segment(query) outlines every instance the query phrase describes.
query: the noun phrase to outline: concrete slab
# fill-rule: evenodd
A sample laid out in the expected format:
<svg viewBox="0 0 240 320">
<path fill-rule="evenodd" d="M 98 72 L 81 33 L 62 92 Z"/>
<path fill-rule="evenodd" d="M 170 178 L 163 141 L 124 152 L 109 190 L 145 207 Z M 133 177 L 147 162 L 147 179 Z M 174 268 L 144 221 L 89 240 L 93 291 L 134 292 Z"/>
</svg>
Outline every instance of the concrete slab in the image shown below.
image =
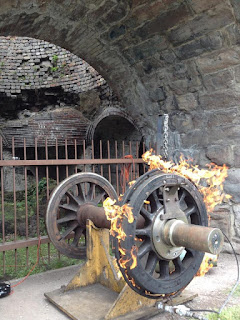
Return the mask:
<svg viewBox="0 0 240 320">
<path fill-rule="evenodd" d="M 62 285 L 66 285 L 70 281 L 80 267 L 76 265 L 75 266 L 49 271 L 44 273 L 31 276 L 24 282 L 14 289 L 14 293 L 10 296 L 0 299 L 0 319 L 13 320 L 66 320 L 71 318 L 64 314 L 52 304 L 44 297 L 44 293 L 59 289 Z M 233 255 L 225 254 L 221 254 L 217 267 L 211 269 L 209 273 L 204 277 L 195 278 L 188 287 L 187 289 L 193 293 L 198 293 L 198 297 L 188 304 L 194 309 L 219 308 L 226 298 L 227 294 L 236 280 L 237 276 L 237 270 L 235 261 Z M 176 315 L 164 314 L 160 314 L 153 317 L 151 320 L 186 319 Z M 230 299 L 229 305 L 240 305 L 240 296 Z M 10 282 L 14 284 L 18 281 L 15 280 Z M 81 306 L 81 301 L 78 305 Z"/>
<path fill-rule="evenodd" d="M 68 267 L 56 270 L 47 271 L 47 272 L 30 276 L 27 280 L 20 285 L 14 288 L 13 294 L 4 298 L 0 299 L 0 319 L 13 320 L 65 320 L 69 318 L 53 305 L 44 297 L 44 293 L 52 290 L 59 289 L 63 285 L 67 284 L 72 278 L 79 268 L 76 264 L 75 266 Z M 19 281 L 15 280 L 10 282 L 13 285 Z"/>
</svg>

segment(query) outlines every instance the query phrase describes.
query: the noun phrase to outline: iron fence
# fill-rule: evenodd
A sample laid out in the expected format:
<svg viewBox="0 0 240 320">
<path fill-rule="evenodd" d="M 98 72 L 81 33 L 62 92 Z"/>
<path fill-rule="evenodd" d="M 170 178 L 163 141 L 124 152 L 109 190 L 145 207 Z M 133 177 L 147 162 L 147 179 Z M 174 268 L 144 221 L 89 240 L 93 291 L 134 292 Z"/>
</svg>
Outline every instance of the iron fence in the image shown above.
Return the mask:
<svg viewBox="0 0 240 320">
<path fill-rule="evenodd" d="M 41 246 L 45 245 L 46 254 L 48 264 L 51 260 L 51 245 L 45 228 L 44 217 L 47 204 L 51 192 L 57 184 L 65 178 L 74 173 L 81 172 L 93 172 L 98 173 L 106 178 L 112 183 L 116 190 L 118 195 L 124 193 L 128 180 L 134 180 L 146 171 L 141 158 L 141 154 L 145 151 L 145 146 L 139 142 L 129 141 L 103 141 L 93 142 L 88 146 L 85 141 L 75 141 L 70 144 L 65 139 L 65 143 L 60 145 L 56 139 L 55 144 L 48 145 L 47 139 L 44 143 L 39 144 L 36 138 L 34 146 L 27 146 L 24 138 L 22 144 L 16 145 L 13 137 L 11 146 L 5 145 L 3 139 L 0 137 L 0 158 L 1 190 L 0 225 L 0 274 L 4 275 L 8 266 L 7 255 L 11 252 L 14 261 L 12 268 L 16 271 L 18 268 L 27 267 L 31 264 L 29 250 L 33 247 L 37 248 L 39 237 L 41 240 Z M 25 250 L 24 260 L 19 261 L 19 250 Z M 58 252 L 58 258 L 61 256 Z"/>
</svg>

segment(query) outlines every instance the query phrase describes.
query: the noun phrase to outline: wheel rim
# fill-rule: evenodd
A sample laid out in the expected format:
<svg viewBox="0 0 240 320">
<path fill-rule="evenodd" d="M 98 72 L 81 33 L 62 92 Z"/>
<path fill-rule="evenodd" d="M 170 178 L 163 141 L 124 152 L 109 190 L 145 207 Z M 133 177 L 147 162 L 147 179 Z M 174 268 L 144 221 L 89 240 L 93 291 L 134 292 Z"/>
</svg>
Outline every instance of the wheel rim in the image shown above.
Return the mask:
<svg viewBox="0 0 240 320">
<path fill-rule="evenodd" d="M 117 195 L 112 185 L 103 177 L 94 173 L 77 173 L 61 182 L 55 189 L 52 194 L 49 201 L 46 213 L 46 225 L 49 237 L 56 248 L 63 254 L 71 258 L 82 258 L 86 256 L 85 235 L 85 227 L 80 222 L 79 214 L 81 206 L 88 204 L 96 206 L 102 206 L 102 202 L 108 197 L 117 200 Z"/>
<path fill-rule="evenodd" d="M 132 270 L 128 265 L 126 270 L 120 267 L 125 279 L 132 288 L 141 295 L 156 298 L 163 294 L 171 295 L 176 293 L 185 287 L 192 279 L 197 272 L 203 259 L 203 253 L 186 248 L 182 248 L 176 255 L 175 259 L 173 254 L 168 260 L 166 256 L 158 253 L 156 246 L 156 241 L 154 241 L 154 227 L 156 228 L 157 219 L 166 213 L 166 200 L 165 202 L 163 188 L 175 188 L 178 199 L 178 204 L 180 211 L 184 212 L 185 217 L 180 219 L 193 224 L 207 226 L 207 216 L 205 207 L 201 195 L 193 184 L 185 178 L 172 174 L 165 174 L 156 172 L 149 175 L 149 178 L 142 183 L 137 185 L 129 200 L 127 194 L 124 200 L 131 206 L 135 219 L 135 223 L 130 224 L 123 219 L 123 229 L 127 236 L 125 240 L 120 242 L 120 247 L 127 252 L 126 259 L 131 259 L 130 252 L 133 246 L 138 246 L 137 261 L 137 266 Z M 136 229 L 136 221 L 140 215 L 146 220 L 143 229 Z M 121 259 L 121 254 L 117 250 L 117 259 Z M 179 186 L 176 190 L 175 186 Z"/>
</svg>

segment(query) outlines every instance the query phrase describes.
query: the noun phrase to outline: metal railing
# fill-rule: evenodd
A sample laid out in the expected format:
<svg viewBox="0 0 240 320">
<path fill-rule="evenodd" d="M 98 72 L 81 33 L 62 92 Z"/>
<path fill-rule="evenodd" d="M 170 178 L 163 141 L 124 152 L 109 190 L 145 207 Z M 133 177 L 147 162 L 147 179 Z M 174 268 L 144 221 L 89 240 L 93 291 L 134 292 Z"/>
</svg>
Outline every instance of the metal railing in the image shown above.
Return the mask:
<svg viewBox="0 0 240 320">
<path fill-rule="evenodd" d="M 41 240 L 41 245 L 47 244 L 47 259 L 49 263 L 51 259 L 51 254 L 50 241 L 47 235 L 44 222 L 44 216 L 47 203 L 51 192 L 56 185 L 65 178 L 74 173 L 88 171 L 98 173 L 106 178 L 112 183 L 116 190 L 118 195 L 124 194 L 128 180 L 134 180 L 146 171 L 140 156 L 145 150 L 145 146 L 141 144 L 141 152 L 139 142 L 127 141 L 118 142 L 116 141 L 99 141 L 87 146 L 85 141 L 74 141 L 74 145 L 69 145 L 67 139 L 64 145 L 59 145 L 57 139 L 54 146 L 49 146 L 47 139 L 44 146 L 38 144 L 38 140 L 35 138 L 35 145 L 28 147 L 24 138 L 22 146 L 18 148 L 13 137 L 11 148 L 3 146 L 3 140 L 0 136 L 0 163 L 1 185 L 0 230 L 0 275 L 5 274 L 7 266 L 6 255 L 10 250 L 14 256 L 14 270 L 17 270 L 19 266 L 18 259 L 18 250 L 23 249 L 26 251 L 25 256 L 25 261 L 21 261 L 21 267 L 30 265 L 29 256 L 29 248 L 33 246 L 37 248 L 39 237 Z"/>
</svg>

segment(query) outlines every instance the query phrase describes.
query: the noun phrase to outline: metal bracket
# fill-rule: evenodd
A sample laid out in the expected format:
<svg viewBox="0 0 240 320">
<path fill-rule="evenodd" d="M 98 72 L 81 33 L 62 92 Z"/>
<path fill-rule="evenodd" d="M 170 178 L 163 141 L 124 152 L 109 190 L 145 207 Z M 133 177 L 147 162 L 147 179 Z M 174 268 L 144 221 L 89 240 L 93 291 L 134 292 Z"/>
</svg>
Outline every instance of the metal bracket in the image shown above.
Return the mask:
<svg viewBox="0 0 240 320">
<path fill-rule="evenodd" d="M 180 209 L 179 203 L 178 192 L 180 185 L 176 185 L 172 186 L 167 186 L 163 188 L 163 198 L 165 210 L 165 214 L 161 215 L 161 220 L 179 219 L 180 220 L 186 219 L 184 212 Z"/>
</svg>

